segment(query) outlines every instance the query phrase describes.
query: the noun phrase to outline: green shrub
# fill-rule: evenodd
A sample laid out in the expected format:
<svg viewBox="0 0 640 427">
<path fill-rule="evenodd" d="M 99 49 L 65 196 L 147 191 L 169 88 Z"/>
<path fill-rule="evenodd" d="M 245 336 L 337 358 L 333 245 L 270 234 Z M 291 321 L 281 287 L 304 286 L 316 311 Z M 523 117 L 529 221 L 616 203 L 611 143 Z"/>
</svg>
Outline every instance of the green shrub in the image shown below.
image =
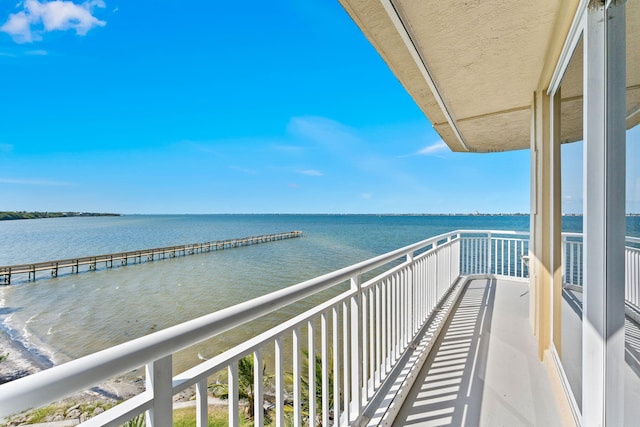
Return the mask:
<svg viewBox="0 0 640 427">
<path fill-rule="evenodd" d="M 145 427 L 146 424 L 145 420 L 145 416 L 144 414 L 140 414 L 126 423 L 121 426 L 122 427 Z"/>
</svg>

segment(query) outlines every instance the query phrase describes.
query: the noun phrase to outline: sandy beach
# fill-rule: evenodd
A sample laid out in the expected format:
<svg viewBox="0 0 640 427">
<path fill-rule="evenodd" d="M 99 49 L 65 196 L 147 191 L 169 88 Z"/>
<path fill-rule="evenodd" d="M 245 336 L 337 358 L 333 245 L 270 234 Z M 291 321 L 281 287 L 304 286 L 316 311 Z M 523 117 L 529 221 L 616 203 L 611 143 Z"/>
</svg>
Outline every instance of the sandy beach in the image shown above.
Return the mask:
<svg viewBox="0 0 640 427">
<path fill-rule="evenodd" d="M 31 353 L 21 344 L 11 339 L 6 332 L 0 330 L 0 356 L 4 357 L 0 364 L 0 385 L 38 372 L 51 367 L 50 362 Z M 144 390 L 144 378 L 140 377 L 133 378 L 116 378 L 89 390 L 71 395 L 55 404 L 72 404 L 96 402 L 114 403 L 134 396 Z"/>
<path fill-rule="evenodd" d="M 80 415 L 86 419 L 99 414 L 103 407 L 108 407 L 115 403 L 132 397 L 144 391 L 145 385 L 144 379 L 142 375 L 115 378 L 89 390 L 73 394 L 62 400 L 50 403 L 57 408 L 46 422 L 66 421 L 78 419 Z M 30 352 L 18 342 L 12 340 L 4 331 L 0 330 L 0 356 L 7 356 L 0 363 L 0 384 L 15 380 L 25 376 L 30 375 L 51 367 L 51 363 L 43 358 L 39 358 Z M 191 387 L 174 396 L 174 409 L 194 406 L 195 390 Z M 22 414 L 16 414 L 4 420 L 0 419 L 0 425 L 11 426 L 21 425 L 30 423 L 30 411 Z M 219 407 L 224 407 L 229 402 L 209 396 L 209 404 Z M 91 414 L 79 414 L 78 409 L 81 405 L 94 407 L 98 410 Z"/>
<path fill-rule="evenodd" d="M 0 384 L 8 382 L 37 372 L 50 367 L 49 364 L 33 355 L 23 346 L 19 343 L 12 340 L 4 331 L 0 330 L 0 357 L 4 357 L 0 364 Z"/>
</svg>

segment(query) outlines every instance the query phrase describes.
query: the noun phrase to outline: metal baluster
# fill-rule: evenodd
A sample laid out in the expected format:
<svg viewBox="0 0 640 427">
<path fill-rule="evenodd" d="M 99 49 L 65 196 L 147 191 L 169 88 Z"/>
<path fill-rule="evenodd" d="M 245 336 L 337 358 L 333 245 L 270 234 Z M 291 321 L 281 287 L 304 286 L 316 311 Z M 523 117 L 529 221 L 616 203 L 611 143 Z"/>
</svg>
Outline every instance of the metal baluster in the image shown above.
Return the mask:
<svg viewBox="0 0 640 427">
<path fill-rule="evenodd" d="M 316 422 L 316 401 L 317 397 L 316 392 L 316 382 L 315 339 L 315 329 L 313 320 L 309 320 L 307 323 L 308 343 L 308 385 L 309 403 L 308 401 L 309 409 L 309 427 L 314 427 Z"/>
<path fill-rule="evenodd" d="M 369 314 L 369 301 L 368 290 L 361 291 L 360 312 L 360 316 L 361 330 L 360 334 L 361 338 L 361 352 L 360 356 L 361 360 L 361 377 L 362 383 L 360 388 L 361 392 L 360 394 L 365 401 L 366 399 L 368 387 L 369 351 L 369 343 L 370 325 L 368 320 Z M 364 393 L 362 391 L 364 387 Z"/>
<path fill-rule="evenodd" d="M 282 338 L 278 337 L 275 341 L 275 365 L 276 409 L 276 427 L 284 427 L 284 374 L 283 351 L 284 353 Z"/>
<path fill-rule="evenodd" d="M 369 370 L 365 372 L 364 379 L 367 392 L 365 396 L 367 400 L 372 397 L 375 389 L 376 356 L 376 348 L 375 323 L 376 319 L 375 304 L 375 288 L 371 286 L 368 290 L 369 306 L 369 346 L 367 351 L 369 352 Z"/>
<path fill-rule="evenodd" d="M 337 305 L 332 309 L 333 315 L 333 390 L 333 403 L 334 425 L 340 425 L 340 352 L 339 329 L 339 310 Z M 322 422 L 329 426 L 328 418 Z"/>
<path fill-rule="evenodd" d="M 382 359 L 381 355 L 383 354 L 382 348 L 384 345 L 384 336 L 381 329 L 382 328 L 381 309 L 381 300 L 382 296 L 381 287 L 384 283 L 382 282 L 376 284 L 375 289 L 375 320 L 376 324 L 375 333 L 375 352 L 374 377 L 375 375 L 374 384 L 374 388 L 377 390 L 380 385 L 382 365 Z"/>
<path fill-rule="evenodd" d="M 254 361 L 254 425 L 259 426 L 264 425 L 264 396 L 263 359 L 262 349 L 260 348 L 255 351 L 253 355 Z"/>
<path fill-rule="evenodd" d="M 349 314 L 349 306 L 348 302 L 343 302 L 342 306 L 343 346 L 343 396 L 344 400 L 343 407 L 343 416 L 348 425 L 350 413 L 350 401 L 351 397 L 350 388 L 350 384 L 352 372 L 351 359 L 351 349 L 349 333 L 349 321 L 350 323 Z"/>
<path fill-rule="evenodd" d="M 238 361 L 234 361 L 228 368 L 228 396 L 229 418 L 229 426 L 233 426 L 235 427 L 239 426 L 239 398 L 238 375 Z"/>
<path fill-rule="evenodd" d="M 329 376 L 329 353 L 328 349 L 329 345 L 329 336 L 328 315 L 325 311 L 321 316 L 321 353 L 322 375 L 322 421 L 323 425 L 329 425 L 329 395 L 330 391 Z"/>
<path fill-rule="evenodd" d="M 293 333 L 293 398 L 294 420 L 294 427 L 301 427 L 301 382 L 300 375 L 301 371 L 300 358 L 300 328 L 294 328 Z M 312 398 L 312 392 L 309 395 L 310 401 Z"/>
</svg>

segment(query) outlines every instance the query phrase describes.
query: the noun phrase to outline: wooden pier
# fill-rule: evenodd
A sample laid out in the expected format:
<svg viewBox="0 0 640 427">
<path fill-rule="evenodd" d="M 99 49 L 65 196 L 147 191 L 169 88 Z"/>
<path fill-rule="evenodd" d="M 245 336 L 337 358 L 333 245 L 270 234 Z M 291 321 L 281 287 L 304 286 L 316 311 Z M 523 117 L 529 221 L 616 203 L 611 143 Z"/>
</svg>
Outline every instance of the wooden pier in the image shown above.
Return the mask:
<svg viewBox="0 0 640 427">
<path fill-rule="evenodd" d="M 289 232 L 225 240 L 165 247 L 93 256 L 7 266 L 0 266 L 0 284 L 10 285 L 12 276 L 19 275 L 28 275 L 28 280 L 36 280 L 36 273 L 49 270 L 51 277 L 57 277 L 61 270 L 69 269 L 71 273 L 79 273 L 82 267 L 87 267 L 86 271 L 95 271 L 101 263 L 107 268 L 112 268 L 114 264 L 122 266 L 139 263 L 200 253 L 222 250 L 263 243 L 300 237 L 304 234 L 300 231 L 293 231 Z"/>
</svg>

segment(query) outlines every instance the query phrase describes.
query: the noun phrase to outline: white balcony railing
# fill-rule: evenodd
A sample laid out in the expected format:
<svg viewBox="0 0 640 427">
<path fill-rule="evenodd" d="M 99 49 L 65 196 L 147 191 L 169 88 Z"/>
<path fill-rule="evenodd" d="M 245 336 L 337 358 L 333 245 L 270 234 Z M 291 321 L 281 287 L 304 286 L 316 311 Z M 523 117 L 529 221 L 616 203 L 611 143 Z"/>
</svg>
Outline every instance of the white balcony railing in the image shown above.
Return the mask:
<svg viewBox="0 0 640 427">
<path fill-rule="evenodd" d="M 146 391 L 87 421 L 84 425 L 119 425 L 145 412 L 148 426 L 172 425 L 172 397 L 191 386 L 195 386 L 197 426 L 207 425 L 208 387 L 212 380 L 226 371 L 229 391 L 229 425 L 238 425 L 242 406 L 239 400 L 239 366 L 246 368 L 246 361 L 253 362 L 253 416 L 255 425 L 265 424 L 265 402 L 274 405 L 268 414 L 275 425 L 283 426 L 286 419 L 294 425 L 357 425 L 369 414 L 379 392 L 391 376 L 396 364 L 411 347 L 417 335 L 435 314 L 438 307 L 460 276 L 482 274 L 526 280 L 529 274 L 524 257 L 529 251 L 528 233 L 464 230 L 440 235 L 275 292 L 93 354 L 0 386 L 0 417 L 59 400 L 75 392 L 93 387 L 107 380 L 142 366 L 146 367 Z M 172 375 L 172 358 L 177 351 L 312 296 L 314 303 L 313 308 L 231 349 L 184 372 Z M 319 293 L 330 289 L 334 291 L 318 303 Z M 636 250 L 633 260 L 637 278 L 639 257 Z M 265 362 L 270 375 L 271 381 L 265 382 Z"/>
<path fill-rule="evenodd" d="M 496 231 L 468 231 L 464 230 L 461 238 L 463 242 L 461 257 L 462 266 L 461 275 L 467 275 L 486 274 L 513 279 L 527 279 L 529 275 L 526 259 L 529 251 L 529 233 L 523 233 Z"/>
<path fill-rule="evenodd" d="M 582 234 L 576 233 L 563 233 L 563 249 L 562 253 L 563 259 L 563 283 L 570 285 L 578 289 L 583 286 L 584 277 L 583 274 L 583 258 L 584 254 Z M 626 236 L 625 259 L 625 298 L 627 303 L 635 308 L 640 310 L 640 238 Z"/>
</svg>

